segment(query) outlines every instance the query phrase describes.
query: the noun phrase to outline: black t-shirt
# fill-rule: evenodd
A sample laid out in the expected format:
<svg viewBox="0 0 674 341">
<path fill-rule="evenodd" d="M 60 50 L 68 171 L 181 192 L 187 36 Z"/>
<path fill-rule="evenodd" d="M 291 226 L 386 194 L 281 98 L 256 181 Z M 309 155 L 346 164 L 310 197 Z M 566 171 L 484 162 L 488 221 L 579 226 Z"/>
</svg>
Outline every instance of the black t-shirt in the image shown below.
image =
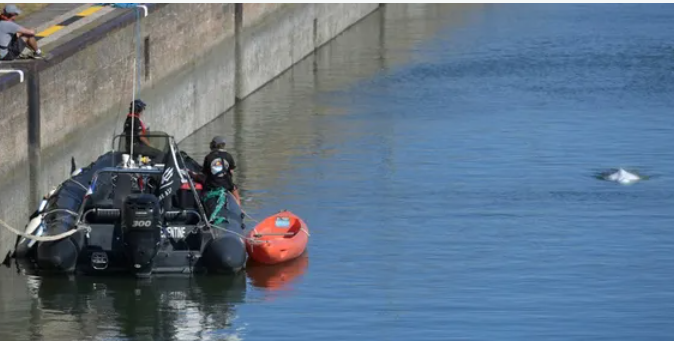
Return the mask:
<svg viewBox="0 0 674 341">
<path fill-rule="evenodd" d="M 139 117 L 135 117 L 133 120 L 133 143 L 136 144 L 140 143 L 139 135 L 140 137 L 143 133 L 143 124 Z M 131 116 L 127 116 L 127 117 L 124 123 L 124 130 L 123 132 L 126 136 L 126 146 L 130 146 L 131 137 L 130 135 L 132 124 L 132 120 Z"/>
<path fill-rule="evenodd" d="M 230 171 L 235 169 L 236 167 L 233 157 L 228 152 L 221 150 L 215 150 L 208 154 L 204 159 L 202 172 L 205 176 L 205 190 L 211 190 L 223 187 L 230 191 L 234 189 L 232 177 Z"/>
</svg>

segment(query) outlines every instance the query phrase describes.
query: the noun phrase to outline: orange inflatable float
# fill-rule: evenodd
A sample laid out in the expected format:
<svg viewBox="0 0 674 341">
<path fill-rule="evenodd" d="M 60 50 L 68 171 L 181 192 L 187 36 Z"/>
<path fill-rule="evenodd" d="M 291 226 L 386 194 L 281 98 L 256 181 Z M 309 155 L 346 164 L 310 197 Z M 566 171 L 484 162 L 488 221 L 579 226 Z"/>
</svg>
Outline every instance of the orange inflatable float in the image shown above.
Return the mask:
<svg viewBox="0 0 674 341">
<path fill-rule="evenodd" d="M 268 217 L 259 223 L 248 235 L 246 241 L 246 247 L 249 257 L 260 263 L 269 264 L 277 264 L 297 258 L 306 250 L 309 236 L 309 232 L 308 228 L 302 219 L 290 212 L 285 210 Z"/>
</svg>

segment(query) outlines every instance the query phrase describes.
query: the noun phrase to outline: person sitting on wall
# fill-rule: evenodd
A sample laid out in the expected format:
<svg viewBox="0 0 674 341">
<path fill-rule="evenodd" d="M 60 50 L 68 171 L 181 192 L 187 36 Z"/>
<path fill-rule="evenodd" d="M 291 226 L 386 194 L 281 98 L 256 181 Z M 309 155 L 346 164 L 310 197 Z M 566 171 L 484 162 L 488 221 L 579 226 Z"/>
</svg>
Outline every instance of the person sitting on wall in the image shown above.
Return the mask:
<svg viewBox="0 0 674 341">
<path fill-rule="evenodd" d="M 130 103 L 129 114 L 128 114 L 124 124 L 124 133 L 126 136 L 126 153 L 131 154 L 131 146 L 133 143 L 133 153 L 132 157 L 136 157 L 138 155 L 148 156 L 153 160 L 163 160 L 164 154 L 163 152 L 153 147 L 152 146 L 147 136 L 147 129 L 140 116 L 144 112 L 146 105 L 142 100 L 137 99 Z"/>
<path fill-rule="evenodd" d="M 225 149 L 226 142 L 223 136 L 215 136 L 210 143 L 211 152 L 205 158 L 202 167 L 202 172 L 198 173 L 190 171 L 189 174 L 199 182 L 204 184 L 205 197 L 204 202 L 206 209 L 211 217 L 209 220 L 219 223 L 217 218 L 214 219 L 222 208 L 225 198 L 225 191 L 229 191 L 237 201 L 240 207 L 241 202 L 237 187 L 233 181 L 233 172 L 236 167 L 234 159 Z M 210 199 L 217 199 L 216 201 Z"/>
<path fill-rule="evenodd" d="M 0 15 L 0 60 L 8 61 L 17 59 L 29 59 L 27 58 L 40 59 L 44 58 L 42 52 L 38 47 L 37 41 L 35 37 L 35 31 L 30 29 L 24 28 L 13 21 L 22 13 L 16 5 L 6 5 Z"/>
</svg>

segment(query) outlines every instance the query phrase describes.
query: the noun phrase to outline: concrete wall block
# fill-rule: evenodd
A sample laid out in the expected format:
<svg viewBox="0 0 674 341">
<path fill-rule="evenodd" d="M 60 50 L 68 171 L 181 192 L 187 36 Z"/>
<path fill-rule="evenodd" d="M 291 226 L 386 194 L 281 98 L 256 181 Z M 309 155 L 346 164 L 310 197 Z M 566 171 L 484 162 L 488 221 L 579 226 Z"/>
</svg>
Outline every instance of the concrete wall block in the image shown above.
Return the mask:
<svg viewBox="0 0 674 341">
<path fill-rule="evenodd" d="M 234 6 L 230 4 L 219 4 L 215 3 L 196 6 L 192 4 L 172 4 L 149 16 L 147 24 L 143 37 L 150 36 L 150 65 L 153 82 L 157 82 L 162 78 L 179 70 L 194 62 L 195 56 L 199 56 L 212 49 L 224 40 L 234 36 Z M 194 21 L 193 18 L 200 18 Z"/>
<path fill-rule="evenodd" d="M 0 144 L 5 147 L 0 149 L 0 174 L 6 173 L 21 162 L 26 160 L 27 154 L 27 137 L 26 133 L 27 111 L 27 97 L 26 82 L 15 85 L 0 93 L 0 103 L 2 103 L 0 114 Z"/>
<path fill-rule="evenodd" d="M 243 7 L 243 13 L 242 28 L 247 28 L 256 25 L 261 22 L 270 15 L 275 13 L 283 7 L 286 6 L 294 6 L 291 4 L 267 3 L 262 4 L 260 3 L 247 3 L 242 5 Z"/>
<path fill-rule="evenodd" d="M 316 4 L 317 22 L 317 45 L 320 46 L 331 40 L 347 28 L 360 20 L 378 8 L 378 4 L 366 4 L 344 3 L 342 4 Z"/>
<path fill-rule="evenodd" d="M 23 162 L 18 164 L 18 170 L 3 174 L 2 189 L 0 193 L 0 218 L 14 228 L 22 229 L 26 224 L 26 208 L 29 203 L 27 193 L 29 192 L 28 181 L 26 175 L 28 166 Z M 12 250 L 16 239 L 16 235 L 2 228 L 0 231 L 0 258 L 4 258 L 10 250 Z M 3 278 L 0 282 L 5 282 Z"/>
<path fill-rule="evenodd" d="M 195 94 L 197 96 L 195 100 L 195 114 L 193 118 L 191 130 L 185 137 L 223 113 L 229 108 L 234 105 L 234 91 L 235 59 L 233 42 L 227 45 L 220 56 L 212 58 L 207 62 L 210 66 L 196 69 L 198 70 L 195 74 L 196 83 Z"/>
<path fill-rule="evenodd" d="M 242 98 L 248 95 L 279 75 L 309 53 L 313 48 L 313 39 L 305 40 L 298 38 L 307 35 L 313 36 L 313 6 L 289 6 L 284 9 L 283 14 L 279 14 L 273 19 L 269 19 L 263 24 L 243 29 L 241 36 L 241 49 L 242 55 L 240 68 L 242 77 L 241 82 L 241 90 L 238 96 Z M 302 43 L 311 42 L 306 46 L 302 46 Z M 245 11 L 242 16 L 246 17 Z"/>
<path fill-rule="evenodd" d="M 110 33 L 108 37 L 116 48 L 103 47 L 111 43 L 105 40 L 94 43 L 58 64 L 41 72 L 41 94 L 56 94 L 55 98 L 51 97 L 43 98 L 41 102 L 42 120 L 42 148 L 50 148 L 65 138 L 88 124 L 90 120 L 97 118 L 97 114 L 110 107 L 119 99 L 110 94 L 125 93 L 131 94 L 132 81 L 124 82 L 124 78 L 132 79 L 131 71 L 121 70 L 110 70 L 110 65 L 115 65 L 115 60 L 133 58 L 133 52 L 131 44 L 117 43 L 124 40 L 123 35 L 133 32 L 128 28 Z M 109 93 L 98 95 L 96 91 L 101 83 L 110 83 L 130 86 L 128 87 L 118 87 Z M 132 65 L 131 61 L 125 64 Z"/>
<path fill-rule="evenodd" d="M 293 19 L 292 24 L 292 28 L 289 32 L 291 36 L 292 58 L 294 64 L 305 58 L 315 50 L 314 39 L 314 33 L 315 5 L 303 6 L 301 9 Z"/>
</svg>

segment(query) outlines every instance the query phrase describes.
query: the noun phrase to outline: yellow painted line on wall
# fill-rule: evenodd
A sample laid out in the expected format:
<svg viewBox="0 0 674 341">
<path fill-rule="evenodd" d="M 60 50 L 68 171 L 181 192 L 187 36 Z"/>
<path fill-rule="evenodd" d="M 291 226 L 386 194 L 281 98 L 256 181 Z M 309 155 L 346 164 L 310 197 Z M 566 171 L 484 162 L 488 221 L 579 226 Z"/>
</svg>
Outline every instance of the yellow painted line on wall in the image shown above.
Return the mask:
<svg viewBox="0 0 674 341">
<path fill-rule="evenodd" d="M 81 19 L 91 15 L 99 11 L 105 7 L 103 6 L 92 6 L 79 13 L 67 19 L 56 25 L 50 27 L 36 34 L 36 39 L 39 40 L 53 34 L 58 31 L 75 22 Z"/>
<path fill-rule="evenodd" d="M 37 34 L 37 37 L 45 37 L 50 35 L 66 27 L 65 26 L 57 25 L 56 25 L 51 27 Z"/>
<path fill-rule="evenodd" d="M 105 7 L 102 6 L 93 6 L 77 14 L 77 16 L 85 17 L 93 14 L 99 11 Z"/>
</svg>

